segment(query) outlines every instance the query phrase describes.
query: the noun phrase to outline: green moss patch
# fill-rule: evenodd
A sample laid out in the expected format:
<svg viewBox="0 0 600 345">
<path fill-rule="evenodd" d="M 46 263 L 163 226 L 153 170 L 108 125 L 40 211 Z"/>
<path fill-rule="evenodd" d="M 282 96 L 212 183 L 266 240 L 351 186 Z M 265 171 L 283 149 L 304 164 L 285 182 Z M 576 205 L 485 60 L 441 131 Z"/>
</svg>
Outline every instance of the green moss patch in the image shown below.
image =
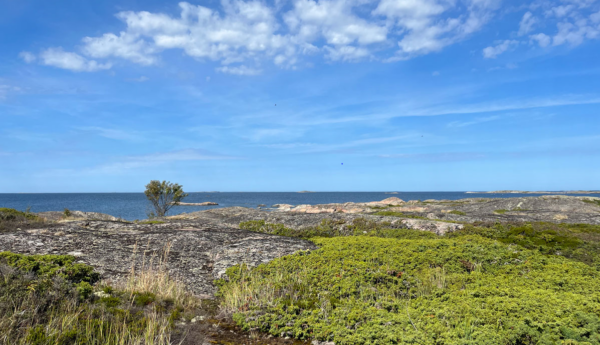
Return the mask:
<svg viewBox="0 0 600 345">
<path fill-rule="evenodd" d="M 455 210 L 453 210 L 447 213 L 457 215 L 464 215 L 462 216 L 466 215 L 466 213 L 461 211 Z"/>
<path fill-rule="evenodd" d="M 150 220 L 148 221 L 144 221 L 137 223 L 140 224 L 163 224 L 166 222 L 162 221 L 154 220 Z"/>
<path fill-rule="evenodd" d="M 236 322 L 247 330 L 259 330 L 279 336 L 289 336 L 301 339 L 314 338 L 333 341 L 338 345 L 356 344 L 554 344 L 562 342 L 600 344 L 600 273 L 590 266 L 558 256 L 550 256 L 518 246 L 476 236 L 465 235 L 457 238 L 402 240 L 362 236 L 312 239 L 322 248 L 312 252 L 303 252 L 278 259 L 250 270 L 240 266 L 228 269 L 229 282 L 219 281 L 219 293 L 225 306 L 233 311 Z"/>
</svg>

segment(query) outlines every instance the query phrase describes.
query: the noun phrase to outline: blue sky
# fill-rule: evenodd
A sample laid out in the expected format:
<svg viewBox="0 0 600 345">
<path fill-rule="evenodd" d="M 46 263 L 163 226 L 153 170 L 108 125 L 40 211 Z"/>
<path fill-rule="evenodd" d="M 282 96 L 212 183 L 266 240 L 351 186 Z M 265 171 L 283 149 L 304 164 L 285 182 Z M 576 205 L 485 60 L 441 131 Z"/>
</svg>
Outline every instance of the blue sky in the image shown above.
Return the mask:
<svg viewBox="0 0 600 345">
<path fill-rule="evenodd" d="M 181 183 L 187 191 L 396 191 L 450 191 L 510 189 L 537 190 L 600 189 L 600 1 L 586 0 L 541 1 L 457 0 L 310 0 L 173 2 L 169 1 L 72 1 L 52 2 L 7 0 L 0 3 L 0 164 L 0 192 L 138 192 L 153 178 Z"/>
</svg>

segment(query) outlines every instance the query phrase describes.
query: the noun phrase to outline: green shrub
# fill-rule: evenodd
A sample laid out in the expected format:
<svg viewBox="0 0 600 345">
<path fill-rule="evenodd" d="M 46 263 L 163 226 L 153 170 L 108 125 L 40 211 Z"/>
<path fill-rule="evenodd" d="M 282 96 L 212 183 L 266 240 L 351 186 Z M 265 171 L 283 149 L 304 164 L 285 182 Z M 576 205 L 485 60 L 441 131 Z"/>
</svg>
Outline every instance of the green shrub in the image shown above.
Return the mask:
<svg viewBox="0 0 600 345">
<path fill-rule="evenodd" d="M 494 213 L 500 214 L 504 214 L 510 211 L 506 210 L 507 209 L 497 209 L 499 210 L 495 210 Z"/>
<path fill-rule="evenodd" d="M 297 229 L 287 228 L 284 224 L 274 223 L 267 223 L 263 220 L 256 220 L 241 222 L 239 226 L 243 229 L 255 232 L 266 233 L 283 236 L 303 238 L 307 239 L 315 237 L 336 237 L 341 236 L 364 235 L 377 236 L 377 234 L 382 234 L 382 237 L 390 237 L 392 232 L 387 231 L 392 229 L 388 229 L 390 222 L 378 222 L 361 218 L 355 218 L 352 222 L 347 224 L 344 220 L 323 219 L 319 225 Z"/>
<path fill-rule="evenodd" d="M 473 225 L 467 225 L 461 230 L 446 235 L 452 238 L 472 235 L 476 235 L 500 241 L 507 244 L 515 244 L 548 255 L 559 255 L 592 265 L 599 263 L 600 255 L 600 225 L 580 224 L 560 224 L 540 222 L 532 223 L 496 223 L 477 223 Z"/>
<path fill-rule="evenodd" d="M 0 232 L 7 231 L 23 230 L 40 226 L 48 226 L 45 220 L 29 212 L 29 208 L 24 212 L 18 211 L 14 209 L 6 208 L 0 208 Z"/>
<path fill-rule="evenodd" d="M 75 257 L 67 255 L 29 255 L 17 254 L 9 252 L 0 252 L 0 262 L 24 272 L 31 272 L 42 278 L 50 278 L 59 277 L 75 284 L 82 282 L 86 282 L 90 284 L 96 283 L 100 278 L 99 273 L 95 272 L 91 266 L 79 263 L 74 263 Z"/>
<path fill-rule="evenodd" d="M 27 212 L 22 212 L 14 209 L 6 208 L 0 208 L 0 221 L 6 221 L 23 219 L 30 220 L 39 220 L 39 217 L 31 213 Z"/>
<path fill-rule="evenodd" d="M 277 259 L 249 270 L 245 267 L 234 267 L 227 270 L 229 281 L 219 281 L 219 294 L 225 308 L 233 313 L 234 320 L 246 330 L 260 330 L 277 336 L 334 341 L 338 345 L 359 344 L 532 344 L 581 343 L 600 344 L 600 273 L 589 266 L 559 256 L 549 256 L 517 246 L 475 236 L 465 235 L 460 237 L 419 240 L 400 240 L 361 236 L 313 239 L 321 248 L 312 252 L 303 252 Z"/>
</svg>

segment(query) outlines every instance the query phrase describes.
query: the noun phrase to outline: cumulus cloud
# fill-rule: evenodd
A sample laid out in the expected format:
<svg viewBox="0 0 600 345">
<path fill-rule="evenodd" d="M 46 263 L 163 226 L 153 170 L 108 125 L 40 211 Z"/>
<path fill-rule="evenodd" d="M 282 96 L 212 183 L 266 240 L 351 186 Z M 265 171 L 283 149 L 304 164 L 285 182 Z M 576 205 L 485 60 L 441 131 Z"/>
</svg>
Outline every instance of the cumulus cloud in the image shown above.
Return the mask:
<svg viewBox="0 0 600 345">
<path fill-rule="evenodd" d="M 364 48 L 358 47 L 387 41 L 388 29 L 383 22 L 379 23 L 374 20 L 369 21 L 353 14 L 352 9 L 355 3 L 351 1 L 335 0 L 323 0 L 319 1 L 307 0 L 295 0 L 293 9 L 285 14 L 283 18 L 290 30 L 293 42 L 300 42 L 307 46 L 320 39 L 324 40 L 329 57 L 335 60 L 350 60 L 360 57 L 365 57 L 369 55 Z"/>
<path fill-rule="evenodd" d="M 541 33 L 533 35 L 530 36 L 531 40 L 532 40 L 538 43 L 540 47 L 546 47 L 551 44 L 551 39 L 548 35 Z"/>
<path fill-rule="evenodd" d="M 261 0 L 222 0 L 218 9 L 181 2 L 178 15 L 141 11 L 124 11 L 116 15 L 126 26 L 118 33 L 105 33 L 96 37 L 84 37 L 79 52 L 66 52 L 59 48 L 51 48 L 44 51 L 37 59 L 43 64 L 79 71 L 93 71 L 110 68 L 116 58 L 147 66 L 159 63 L 161 51 L 176 49 L 201 62 L 208 60 L 220 63 L 219 72 L 241 75 L 258 75 L 266 60 L 282 68 L 294 68 L 304 55 L 319 54 L 332 61 L 345 61 L 349 62 L 365 60 L 395 61 L 439 51 L 466 38 L 483 27 L 495 14 L 500 0 L 291 0 L 288 6 L 271 6 Z M 527 41 L 543 47 L 563 45 L 576 46 L 586 41 L 600 37 L 600 8 L 594 0 L 551 0 L 530 7 L 522 16 L 510 39 L 500 41 L 483 49 L 484 58 L 493 58 Z M 35 62 L 36 55 L 23 51 L 20 55 L 26 62 Z M 101 63 L 97 59 L 108 59 Z"/>
<path fill-rule="evenodd" d="M 495 58 L 499 55 L 505 52 L 515 46 L 518 45 L 519 42 L 515 40 L 505 40 L 494 46 L 490 46 L 483 49 L 483 56 L 486 58 Z"/>
<path fill-rule="evenodd" d="M 32 53 L 30 52 L 24 51 L 19 54 L 19 55 L 25 62 L 30 63 L 34 62 L 36 60 L 36 56 Z"/>
<path fill-rule="evenodd" d="M 52 48 L 46 52 L 42 63 L 80 71 L 89 71 L 109 68 L 110 62 L 101 64 L 92 59 L 124 59 L 142 65 L 151 65 L 159 63 L 161 51 L 179 48 L 187 55 L 200 61 L 211 60 L 222 64 L 218 71 L 243 75 L 255 75 L 258 69 L 249 65 L 268 60 L 282 68 L 293 68 L 304 55 L 319 54 L 333 61 L 356 61 L 370 59 L 389 61 L 407 58 L 440 50 L 464 38 L 481 28 L 493 14 L 496 0 L 376 0 L 372 2 L 363 0 L 293 0 L 285 11 L 281 6 L 272 7 L 260 0 L 221 0 L 219 10 L 183 2 L 179 3 L 180 14 L 176 15 L 143 11 L 124 11 L 116 15 L 126 26 L 118 33 L 105 33 L 96 37 L 85 37 L 79 53 L 69 53 Z"/>
<path fill-rule="evenodd" d="M 554 31 L 539 32 L 529 36 L 532 41 L 536 43 L 541 47 L 566 45 L 573 46 L 577 46 L 588 40 L 596 39 L 600 37 L 600 15 L 599 6 L 592 0 L 562 0 L 564 1 L 550 3 L 540 9 L 547 19 L 546 27 L 550 28 L 555 27 Z"/>
<path fill-rule="evenodd" d="M 91 72 L 94 71 L 112 68 L 110 63 L 101 64 L 93 60 L 89 60 L 76 53 L 70 52 L 65 52 L 62 48 L 58 47 L 59 48 L 49 48 L 43 51 L 40 55 L 40 59 L 42 64 L 70 70 L 78 72 L 83 71 Z"/>
<path fill-rule="evenodd" d="M 461 40 L 480 29 L 490 18 L 493 10 L 496 6 L 495 1 L 477 0 L 463 1 L 463 2 L 439 0 L 424 0 L 420 1 L 410 0 L 382 0 L 372 14 L 384 16 L 395 24 L 404 33 L 398 42 L 399 52 L 399 57 L 403 58 L 438 51 L 447 46 Z M 467 12 L 462 12 L 458 15 L 451 15 L 460 8 L 465 8 Z"/>
<path fill-rule="evenodd" d="M 94 58 L 119 57 L 143 65 L 151 65 L 157 62 L 157 58 L 152 55 L 157 49 L 148 44 L 137 35 L 125 32 L 121 32 L 119 36 L 111 33 L 107 33 L 100 37 L 86 37 L 82 40 L 85 44 L 83 51 L 87 55 Z"/>
</svg>

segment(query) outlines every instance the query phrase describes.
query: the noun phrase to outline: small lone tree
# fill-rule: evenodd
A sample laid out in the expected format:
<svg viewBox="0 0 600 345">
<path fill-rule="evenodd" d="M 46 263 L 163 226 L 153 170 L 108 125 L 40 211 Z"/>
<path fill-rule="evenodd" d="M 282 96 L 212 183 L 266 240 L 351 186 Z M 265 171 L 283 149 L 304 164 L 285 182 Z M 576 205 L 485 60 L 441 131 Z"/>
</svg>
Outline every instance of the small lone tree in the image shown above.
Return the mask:
<svg viewBox="0 0 600 345">
<path fill-rule="evenodd" d="M 178 184 L 165 181 L 152 180 L 146 187 L 145 194 L 151 205 L 154 209 L 154 212 L 150 212 L 149 215 L 151 217 L 155 216 L 160 217 L 165 216 L 172 207 L 176 205 L 188 195 L 182 190 L 182 186 Z"/>
</svg>

